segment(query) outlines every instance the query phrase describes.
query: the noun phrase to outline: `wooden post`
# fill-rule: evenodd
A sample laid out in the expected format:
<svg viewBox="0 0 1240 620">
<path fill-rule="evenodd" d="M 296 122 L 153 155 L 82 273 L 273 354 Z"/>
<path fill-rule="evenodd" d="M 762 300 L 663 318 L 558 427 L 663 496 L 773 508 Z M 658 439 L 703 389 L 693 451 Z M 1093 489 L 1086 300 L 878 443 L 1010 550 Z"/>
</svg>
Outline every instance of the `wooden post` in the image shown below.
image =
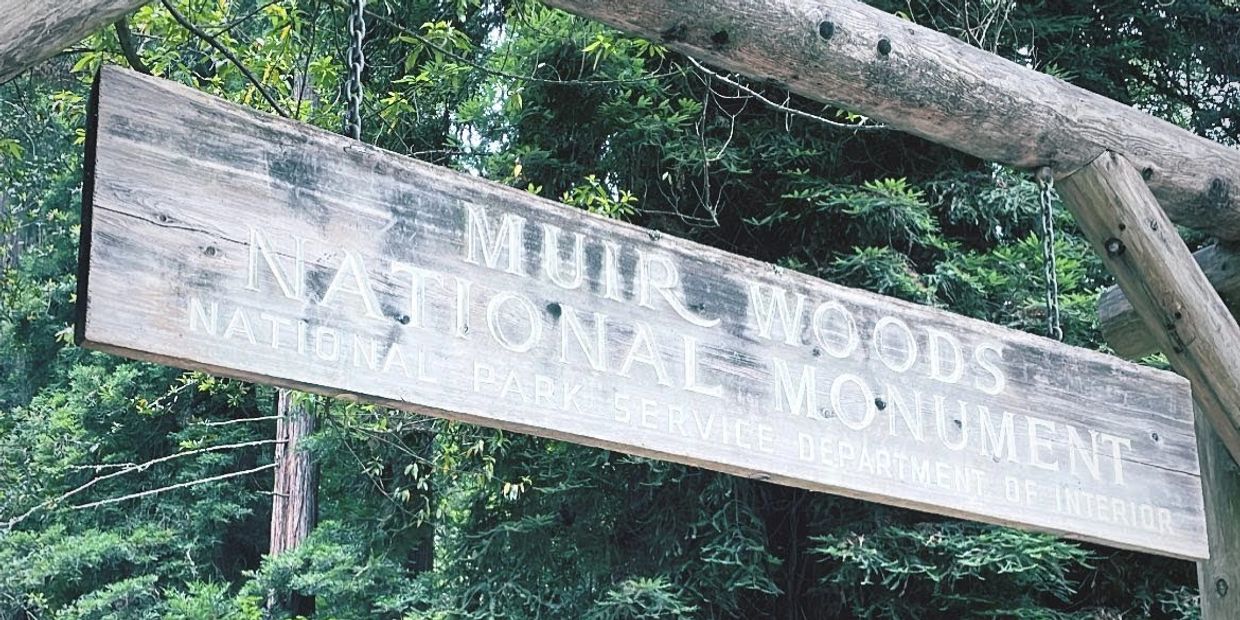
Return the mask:
<svg viewBox="0 0 1240 620">
<path fill-rule="evenodd" d="M 71 44 L 102 28 L 148 2 L 150 0 L 24 0 L 0 3 L 0 83 L 4 83 L 27 68 L 52 56 Z"/>
<path fill-rule="evenodd" d="M 298 547 L 310 534 L 317 522 L 317 466 L 299 443 L 315 431 L 314 407 L 296 402 L 291 391 L 280 388 L 277 398 L 277 441 L 275 455 L 277 465 L 274 482 L 269 555 L 274 556 Z M 278 605 L 297 615 L 309 616 L 314 613 L 315 604 L 314 597 L 293 593 L 286 601 L 269 601 L 269 606 Z"/>
<path fill-rule="evenodd" d="M 1209 558 L 1198 563 L 1198 570 L 1201 598 L 1202 617 L 1207 620 L 1240 618 L 1240 470 L 1211 426 L 1205 422 L 1204 415 L 1199 408 L 1197 429 L 1209 544 Z"/>
</svg>

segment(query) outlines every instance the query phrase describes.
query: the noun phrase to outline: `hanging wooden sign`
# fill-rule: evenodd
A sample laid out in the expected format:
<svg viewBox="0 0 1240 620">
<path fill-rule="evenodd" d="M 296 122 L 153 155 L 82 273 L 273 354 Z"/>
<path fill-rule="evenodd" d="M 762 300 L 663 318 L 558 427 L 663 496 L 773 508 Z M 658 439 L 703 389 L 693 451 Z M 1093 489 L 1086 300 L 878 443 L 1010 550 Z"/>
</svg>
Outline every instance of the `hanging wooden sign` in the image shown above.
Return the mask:
<svg viewBox="0 0 1240 620">
<path fill-rule="evenodd" d="M 145 360 L 368 402 L 714 469 L 783 484 L 1183 558 L 1202 558 L 1207 550 L 1189 384 L 1178 376 L 964 317 L 844 287 L 604 218 L 216 99 L 181 86 L 120 69 L 104 68 L 93 103 L 83 215 L 77 338 L 85 346 Z"/>
</svg>

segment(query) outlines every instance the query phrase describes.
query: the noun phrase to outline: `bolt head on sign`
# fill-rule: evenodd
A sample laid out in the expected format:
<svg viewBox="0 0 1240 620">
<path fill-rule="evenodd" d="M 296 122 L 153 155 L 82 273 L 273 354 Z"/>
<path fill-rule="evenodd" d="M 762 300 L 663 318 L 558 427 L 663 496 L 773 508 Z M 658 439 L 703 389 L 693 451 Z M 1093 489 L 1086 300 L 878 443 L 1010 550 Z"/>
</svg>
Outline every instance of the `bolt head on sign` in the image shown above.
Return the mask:
<svg viewBox="0 0 1240 620">
<path fill-rule="evenodd" d="M 647 456 L 798 487 L 1183 558 L 1203 558 L 1207 550 L 1189 384 L 1180 377 L 995 325 L 837 285 L 588 213 L 229 103 L 159 79 L 105 66 L 93 96 L 84 207 L 77 338 L 86 346 L 127 356 L 328 395 L 349 395 L 366 402 Z"/>
</svg>

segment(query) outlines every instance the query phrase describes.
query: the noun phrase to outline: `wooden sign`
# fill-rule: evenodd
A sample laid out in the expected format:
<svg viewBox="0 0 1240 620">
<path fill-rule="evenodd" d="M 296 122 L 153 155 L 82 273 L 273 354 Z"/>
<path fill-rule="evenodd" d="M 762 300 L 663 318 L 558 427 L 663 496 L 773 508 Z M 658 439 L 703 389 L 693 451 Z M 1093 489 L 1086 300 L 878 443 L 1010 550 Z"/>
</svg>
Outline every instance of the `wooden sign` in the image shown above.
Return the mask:
<svg viewBox="0 0 1240 620">
<path fill-rule="evenodd" d="M 105 67 L 93 103 L 82 231 L 78 339 L 85 346 L 146 360 L 404 409 L 714 469 L 762 480 L 1177 557 L 1202 558 L 1207 550 L 1189 384 L 1178 376 L 952 314 L 844 287 L 611 220 L 218 100 L 181 86 L 127 71 Z"/>
</svg>

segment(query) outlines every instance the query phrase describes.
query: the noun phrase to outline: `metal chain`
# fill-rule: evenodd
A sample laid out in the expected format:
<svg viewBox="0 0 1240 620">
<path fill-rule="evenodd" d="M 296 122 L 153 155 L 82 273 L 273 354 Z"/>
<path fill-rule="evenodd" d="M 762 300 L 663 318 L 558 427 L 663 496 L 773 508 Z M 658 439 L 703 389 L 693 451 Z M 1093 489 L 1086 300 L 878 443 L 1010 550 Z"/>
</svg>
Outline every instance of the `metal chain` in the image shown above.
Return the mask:
<svg viewBox="0 0 1240 620">
<path fill-rule="evenodd" d="M 1057 277 L 1055 249 L 1055 236 L 1053 202 L 1055 198 L 1053 171 L 1048 167 L 1042 167 L 1037 171 L 1036 178 L 1039 185 L 1039 194 L 1044 275 L 1047 335 L 1057 340 L 1063 339 L 1059 302 L 1059 287 Z"/>
<path fill-rule="evenodd" d="M 348 26 L 352 37 L 349 50 L 349 74 L 346 81 L 345 90 L 348 107 L 344 130 L 349 135 L 356 140 L 361 140 L 362 77 L 365 66 L 363 43 L 366 33 L 366 25 L 364 17 L 365 0 L 351 0 Z"/>
</svg>

